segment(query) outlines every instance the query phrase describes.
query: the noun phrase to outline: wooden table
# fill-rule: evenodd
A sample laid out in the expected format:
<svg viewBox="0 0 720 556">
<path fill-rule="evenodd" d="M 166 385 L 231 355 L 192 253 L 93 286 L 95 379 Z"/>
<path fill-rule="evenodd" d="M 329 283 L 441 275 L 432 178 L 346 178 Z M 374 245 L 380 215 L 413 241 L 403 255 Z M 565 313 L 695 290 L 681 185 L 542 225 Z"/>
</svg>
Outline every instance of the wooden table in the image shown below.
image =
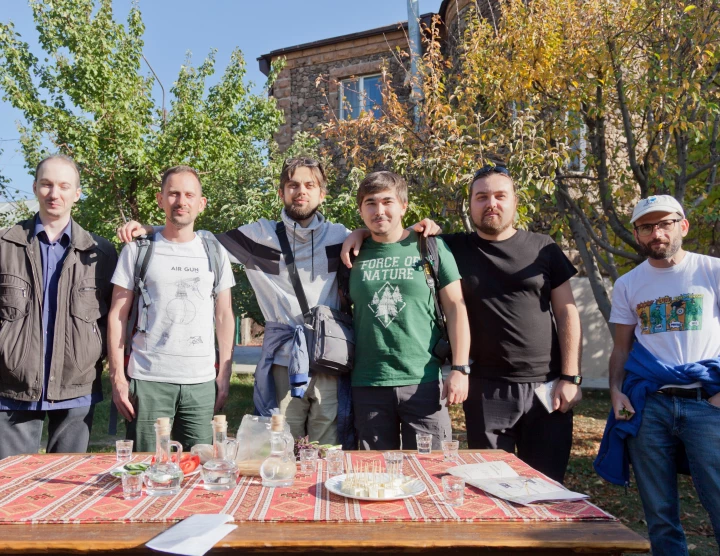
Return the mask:
<svg viewBox="0 0 720 556">
<path fill-rule="evenodd" d="M 357 554 L 363 552 L 390 554 L 394 553 L 429 554 L 473 554 L 533 555 L 594 554 L 619 555 L 625 552 L 649 552 L 649 542 L 618 522 L 596 521 L 564 522 L 385 522 L 363 523 L 295 522 L 249 522 L 239 522 L 237 528 L 214 547 L 210 554 L 238 551 L 253 553 L 291 554 L 310 553 Z M 145 543 L 169 527 L 173 523 L 106 523 L 102 524 L 0 524 L 0 554 L 72 554 L 79 555 L 118 554 L 160 554 L 145 548 Z"/>
</svg>

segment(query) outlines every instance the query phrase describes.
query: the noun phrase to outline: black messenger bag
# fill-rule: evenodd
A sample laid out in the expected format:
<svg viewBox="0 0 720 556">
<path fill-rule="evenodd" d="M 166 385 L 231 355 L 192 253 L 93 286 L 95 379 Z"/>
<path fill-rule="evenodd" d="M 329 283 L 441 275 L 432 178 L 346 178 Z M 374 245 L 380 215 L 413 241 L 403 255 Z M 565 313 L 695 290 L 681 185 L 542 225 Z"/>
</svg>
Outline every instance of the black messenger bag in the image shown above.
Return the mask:
<svg viewBox="0 0 720 556">
<path fill-rule="evenodd" d="M 276 231 L 292 285 L 298 300 L 304 319 L 304 328 L 308 351 L 310 370 L 326 374 L 337 375 L 349 373 L 353 368 L 355 345 L 355 341 L 352 317 L 345 313 L 325 305 L 319 305 L 310 309 L 305 294 L 294 260 L 294 256 L 290 248 L 284 223 L 280 220 L 276 227 Z"/>
</svg>

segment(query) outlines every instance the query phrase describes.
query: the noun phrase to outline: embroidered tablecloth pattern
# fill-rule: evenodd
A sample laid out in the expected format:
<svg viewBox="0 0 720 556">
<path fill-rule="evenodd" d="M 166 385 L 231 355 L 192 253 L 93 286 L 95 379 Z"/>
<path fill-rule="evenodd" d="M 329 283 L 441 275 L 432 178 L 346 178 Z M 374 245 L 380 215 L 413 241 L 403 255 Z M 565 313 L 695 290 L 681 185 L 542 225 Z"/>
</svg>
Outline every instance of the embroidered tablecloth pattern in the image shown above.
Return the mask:
<svg viewBox="0 0 720 556">
<path fill-rule="evenodd" d="M 466 487 L 464 505 L 453 509 L 442 501 L 441 478 L 453 464 L 444 462 L 440 453 L 427 456 L 405 453 L 404 474 L 417 477 L 426 484 L 427 490 L 416 497 L 395 501 L 363 502 L 336 495 L 324 488 L 323 481 L 327 478 L 323 460 L 319 461 L 317 473 L 310 476 L 297 476 L 292 488 L 263 488 L 259 477 L 241 477 L 235 489 L 223 493 L 203 490 L 201 474 L 185 478 L 180 494 L 170 497 L 152 497 L 144 494 L 140 499 L 131 501 L 123 499 L 121 481 L 108 473 L 116 466 L 115 455 L 79 455 L 32 455 L 16 456 L 0 461 L 0 523 L 92 523 L 115 522 L 175 522 L 197 513 L 226 513 L 234 516 L 235 521 L 314 521 L 337 522 L 414 521 L 564 521 L 615 520 L 612 516 L 587 501 L 527 506 L 517 505 L 492 497 L 473 487 Z M 544 477 L 512 454 L 500 453 L 465 452 L 460 454 L 461 464 L 503 460 L 522 476 Z M 345 469 L 350 471 L 372 461 L 378 461 L 383 469 L 382 456 L 376 452 L 346 452 Z M 135 461 L 149 461 L 149 457 L 138 456 Z"/>
</svg>

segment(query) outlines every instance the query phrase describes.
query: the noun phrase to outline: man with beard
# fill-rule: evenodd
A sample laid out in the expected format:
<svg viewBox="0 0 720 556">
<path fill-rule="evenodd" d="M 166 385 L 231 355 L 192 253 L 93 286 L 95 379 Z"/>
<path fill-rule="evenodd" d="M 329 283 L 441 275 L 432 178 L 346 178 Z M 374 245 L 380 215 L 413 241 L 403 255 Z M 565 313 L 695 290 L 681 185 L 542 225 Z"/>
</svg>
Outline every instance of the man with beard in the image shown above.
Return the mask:
<svg viewBox="0 0 720 556">
<path fill-rule="evenodd" d="M 234 325 L 230 288 L 235 284 L 227 254 L 214 238 L 201 238 L 194 230 L 194 222 L 206 205 L 197 171 L 187 166 L 177 166 L 167 170 L 163 175 L 157 201 L 166 216 L 166 226 L 152 237 L 152 255 L 147 262 L 141 292 L 135 300 L 135 286 L 143 277 L 138 271 L 139 247 L 135 241 L 124 247 L 112 280 L 115 285 L 108 323 L 109 361 L 114 403 L 127 422 L 127 439 L 134 441 L 135 451 L 155 451 L 155 422 L 158 417 L 171 417 L 173 437 L 188 451 L 194 444 L 212 444 L 211 420 L 224 404 L 229 392 Z M 137 330 L 131 339 L 126 337 L 127 322 L 134 302 L 138 304 Z M 125 342 L 133 342 L 127 369 L 129 384 L 124 371 Z M 218 357 L 218 372 L 216 372 L 215 336 L 217 331 Z"/>
<path fill-rule="evenodd" d="M 355 448 L 354 431 L 351 415 L 351 394 L 349 377 L 312 372 L 308 383 L 296 383 L 295 364 L 298 360 L 299 340 L 295 332 L 305 321 L 285 263 L 276 230 L 278 222 L 261 219 L 217 236 L 228 251 L 232 262 L 243 264 L 266 323 L 261 358 L 255 373 L 253 400 L 257 414 L 267 416 L 277 407 L 284 415 L 295 438 L 305 436 L 322 444 L 341 444 L 347 449 Z M 281 173 L 278 192 L 284 206 L 281 216 L 294 258 L 294 262 L 310 308 L 320 304 L 339 310 L 340 300 L 336 276 L 342 243 L 350 233 L 343 225 L 329 223 L 318 210 L 327 193 L 327 178 L 322 164 L 313 158 L 297 157 L 285 160 Z M 118 231 L 122 241 L 130 241 L 134 235 L 143 233 L 140 224 L 131 221 Z M 416 231 L 437 232 L 437 225 L 425 220 L 415 226 Z"/>
<path fill-rule="evenodd" d="M 630 477 L 624 454 L 628 453 L 643 504 L 654 556 L 688 554 L 685 536 L 680 523 L 676 473 L 687 464 L 701 502 L 710 515 L 716 539 L 720 541 L 720 357 L 720 260 L 682 250 L 682 238 L 688 234 L 689 224 L 682 207 L 671 195 L 658 195 L 639 200 L 631 217 L 635 238 L 647 260 L 615 282 L 610 322 L 615 323 L 614 345 L 609 364 L 609 382 L 613 409 L 595 466 L 601 476 L 620 485 Z M 639 315 L 649 304 L 658 313 L 669 315 L 673 306 L 683 326 L 670 318 L 659 320 L 655 326 L 643 328 Z"/>
<path fill-rule="evenodd" d="M 572 409 L 581 399 L 580 382 L 581 326 L 569 280 L 577 272 L 558 245 L 548 236 L 516 229 L 513 225 L 518 202 L 514 181 L 504 165 L 485 165 L 476 172 L 470 191 L 471 217 L 477 233 L 462 233 L 442 236 L 455 257 L 462 279 L 463 295 L 468 308 L 471 336 L 471 368 L 468 397 L 464 404 L 469 448 L 516 450 L 519 458 L 557 481 L 563 481 L 572 443 Z M 552 406 L 547 408 L 535 393 L 535 389 L 552 380 Z"/>
</svg>

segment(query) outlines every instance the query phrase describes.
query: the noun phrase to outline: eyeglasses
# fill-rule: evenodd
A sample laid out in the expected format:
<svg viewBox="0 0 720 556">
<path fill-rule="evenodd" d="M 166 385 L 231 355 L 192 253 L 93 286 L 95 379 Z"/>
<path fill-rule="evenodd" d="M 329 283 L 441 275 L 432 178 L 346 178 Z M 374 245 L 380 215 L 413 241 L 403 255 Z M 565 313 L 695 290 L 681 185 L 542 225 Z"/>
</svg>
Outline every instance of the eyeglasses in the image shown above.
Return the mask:
<svg viewBox="0 0 720 556">
<path fill-rule="evenodd" d="M 661 230 L 665 232 L 670 232 L 673 230 L 676 223 L 682 221 L 682 219 L 670 219 L 668 220 L 663 220 L 656 223 L 648 224 L 644 224 L 634 227 L 637 232 L 639 236 L 644 237 L 650 236 L 653 232 L 656 227 Z"/>
<path fill-rule="evenodd" d="M 492 173 L 498 173 L 506 176 L 511 177 L 509 172 L 507 168 L 502 164 L 498 164 L 494 165 L 487 164 L 475 172 L 474 176 L 472 181 L 474 182 L 478 179 Z"/>
</svg>

